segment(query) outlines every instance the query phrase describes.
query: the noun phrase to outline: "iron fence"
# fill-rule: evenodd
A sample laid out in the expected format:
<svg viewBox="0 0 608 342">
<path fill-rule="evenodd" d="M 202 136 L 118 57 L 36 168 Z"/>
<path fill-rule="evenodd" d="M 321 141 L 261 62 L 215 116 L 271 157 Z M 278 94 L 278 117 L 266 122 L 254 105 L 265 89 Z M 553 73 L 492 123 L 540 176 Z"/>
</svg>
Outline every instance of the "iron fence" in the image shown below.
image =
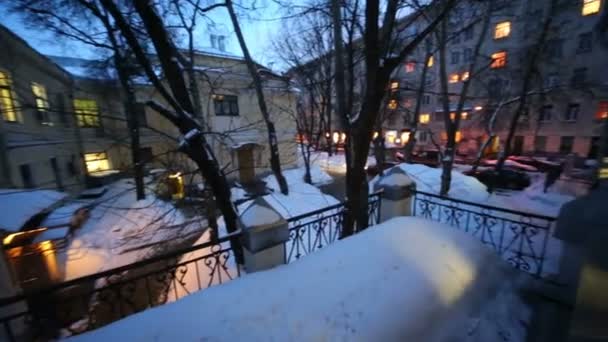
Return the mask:
<svg viewBox="0 0 608 342">
<path fill-rule="evenodd" d="M 504 259 L 517 269 L 525 271 L 537 277 L 542 277 L 546 275 L 544 268 L 546 260 L 547 246 L 555 218 L 546 216 L 512 210 L 455 199 L 416 190 L 413 206 L 413 215 L 444 223 L 471 234 L 479 238 L 481 242 L 491 247 Z"/>
<path fill-rule="evenodd" d="M 236 235 L 228 235 L 217 240 L 183 249 L 99 273 L 64 282 L 41 290 L 30 291 L 15 297 L 0 299 L 0 340 L 14 341 L 31 340 L 45 340 L 80 333 L 100 327 L 134 313 L 178 299 L 189 294 L 230 280 L 240 276 L 240 271 L 235 262 L 234 253 L 228 240 Z"/>
<path fill-rule="evenodd" d="M 287 264 L 324 247 L 336 241 L 339 237 L 342 229 L 345 203 L 338 204 L 288 219 L 289 225 L 289 239 L 285 245 L 285 258 Z M 381 193 L 373 193 L 368 198 L 368 225 L 371 226 L 380 222 Z"/>
</svg>

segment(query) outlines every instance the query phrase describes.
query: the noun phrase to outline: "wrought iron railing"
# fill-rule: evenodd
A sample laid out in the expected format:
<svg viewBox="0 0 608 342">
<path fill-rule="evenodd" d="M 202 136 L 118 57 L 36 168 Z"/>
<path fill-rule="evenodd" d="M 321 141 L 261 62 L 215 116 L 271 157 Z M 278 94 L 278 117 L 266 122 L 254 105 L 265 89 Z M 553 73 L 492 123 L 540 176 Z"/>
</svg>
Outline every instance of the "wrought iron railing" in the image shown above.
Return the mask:
<svg viewBox="0 0 608 342">
<path fill-rule="evenodd" d="M 0 299 L 0 341 L 43 340 L 80 333 L 100 327 L 134 313 L 178 299 L 186 295 L 230 280 L 240 275 L 240 271 L 234 260 L 234 253 L 228 241 L 236 235 L 228 235 L 213 242 L 208 242 L 99 273 L 64 282 L 48 288 L 28 292 L 15 297 Z"/>
<path fill-rule="evenodd" d="M 504 259 L 516 268 L 527 272 L 537 277 L 543 277 L 547 275 L 544 269 L 548 243 L 555 218 L 536 214 L 522 212 L 445 197 L 421 191 L 416 191 L 413 207 L 413 215 L 444 223 L 471 234 L 479 238 L 481 242 L 491 247 Z"/>
<path fill-rule="evenodd" d="M 339 238 L 342 228 L 345 204 L 340 203 L 335 205 L 331 206 L 301 215 L 292 217 L 288 219 L 290 232 L 288 241 L 285 245 L 285 259 L 287 264 L 320 249 L 334 242 Z M 372 193 L 368 199 L 368 221 L 369 227 L 380 222 L 381 193 Z"/>
</svg>

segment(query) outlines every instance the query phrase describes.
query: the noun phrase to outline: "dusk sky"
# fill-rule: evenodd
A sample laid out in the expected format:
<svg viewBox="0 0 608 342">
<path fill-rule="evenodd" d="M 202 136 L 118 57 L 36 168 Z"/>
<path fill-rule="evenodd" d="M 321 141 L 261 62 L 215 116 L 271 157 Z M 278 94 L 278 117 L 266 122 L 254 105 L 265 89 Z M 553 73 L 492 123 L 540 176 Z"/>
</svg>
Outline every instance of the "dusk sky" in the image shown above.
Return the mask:
<svg viewBox="0 0 608 342">
<path fill-rule="evenodd" d="M 17 14 L 10 13 L 0 5 L 0 12 L 4 12 L 0 22 L 25 40 L 33 47 L 43 54 L 86 58 L 87 59 L 94 59 L 97 53 L 91 48 L 83 44 L 64 38 L 58 37 L 48 31 L 28 27 Z M 271 40 L 280 25 L 280 20 L 274 20 L 281 15 L 272 3 L 266 7 L 252 13 L 249 18 L 241 18 L 241 24 L 250 52 L 257 61 L 266 65 L 271 64 L 274 58 L 268 53 L 271 49 Z M 210 15 L 213 22 L 228 35 L 227 49 L 231 54 L 242 55 L 240 48 L 227 13 L 225 9 L 220 8 L 213 11 Z M 209 37 L 207 33 L 207 23 L 201 20 L 197 34 L 197 49 L 210 48 Z"/>
</svg>

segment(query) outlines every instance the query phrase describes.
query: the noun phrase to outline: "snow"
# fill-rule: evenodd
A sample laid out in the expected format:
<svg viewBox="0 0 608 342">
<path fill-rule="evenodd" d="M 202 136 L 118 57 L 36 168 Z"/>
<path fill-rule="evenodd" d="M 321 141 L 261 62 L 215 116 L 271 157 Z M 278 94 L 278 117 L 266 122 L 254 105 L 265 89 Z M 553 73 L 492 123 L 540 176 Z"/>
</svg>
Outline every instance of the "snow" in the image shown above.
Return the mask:
<svg viewBox="0 0 608 342">
<path fill-rule="evenodd" d="M 412 182 L 411 178 L 404 174 L 400 173 L 393 173 L 393 174 L 385 176 L 380 179 L 379 185 L 390 186 L 407 186 L 411 184 L 412 184 Z"/>
<path fill-rule="evenodd" d="M 341 173 L 346 173 L 346 162 L 344 153 L 339 153 L 330 155 L 326 152 L 316 151 L 311 153 L 310 161 L 311 165 L 319 166 L 323 170 L 328 172 Z M 366 163 L 366 168 L 372 166 L 376 164 L 376 160 L 373 156 L 369 156 Z"/>
<path fill-rule="evenodd" d="M 155 249 L 162 241 L 166 246 L 173 239 L 202 231 L 207 225 L 203 219 L 186 221 L 182 213 L 178 211 L 170 202 L 165 202 L 157 198 L 152 191 L 153 184 L 146 190 L 146 200 L 136 200 L 135 187 L 131 179 L 121 179 L 107 186 L 107 190 L 101 197 L 93 199 L 76 201 L 73 205 L 87 205 L 91 207 L 89 219 L 79 228 L 75 229 L 66 249 L 57 252 L 57 262 L 64 281 L 118 267 L 147 258 L 155 253 Z"/>
<path fill-rule="evenodd" d="M 467 176 L 456 170 L 452 170 L 452 179 L 450 189 L 448 195 L 452 198 L 482 203 L 488 200 L 491 196 L 487 191 L 487 187 L 483 184 L 473 177 Z M 403 163 L 396 166 L 402 169 L 416 184 L 416 190 L 435 194 L 439 194 L 440 190 L 442 169 L 429 167 L 421 164 L 411 164 Z M 374 184 L 379 181 L 380 176 L 377 176 L 370 181 L 370 189 L 373 189 Z"/>
<path fill-rule="evenodd" d="M 69 227 L 64 227 L 62 228 L 54 228 L 48 229 L 39 234 L 33 239 L 32 243 L 37 243 L 49 240 L 57 240 L 65 238 L 68 234 L 70 229 Z"/>
<path fill-rule="evenodd" d="M 122 171 L 119 170 L 104 170 L 100 171 L 91 172 L 90 175 L 90 176 L 95 177 L 103 177 L 111 175 L 118 174 Z"/>
<path fill-rule="evenodd" d="M 19 231 L 26 222 L 33 216 L 47 209 L 61 200 L 65 199 L 68 195 L 64 193 L 52 190 L 30 190 L 8 189 L 0 189 L 0 211 L 3 215 L 0 215 L 0 230 L 15 232 Z"/>
<path fill-rule="evenodd" d="M 415 218 L 396 218 L 336 243 L 295 263 L 246 276 L 192 295 L 182 300 L 133 315 L 100 329 L 75 337 L 74 341 L 105 341 L 118 340 L 141 341 L 157 340 L 162 341 L 220 341 L 257 340 L 288 341 L 292 340 L 405 341 L 496 341 L 508 336 L 510 341 L 525 341 L 525 327 L 530 319 L 530 310 L 521 297 L 521 290 L 525 285 L 525 276 L 512 270 L 491 251 L 471 237 L 450 227 Z"/>
<path fill-rule="evenodd" d="M 245 226 L 250 227 L 268 225 L 278 222 L 281 218 L 276 212 L 266 207 L 254 203 L 254 204 L 248 207 L 240 216 L 241 221 Z"/>
<path fill-rule="evenodd" d="M 48 227 L 69 226 L 71 222 L 73 215 L 79 210 L 86 206 L 82 203 L 75 202 L 61 207 L 54 210 L 42 221 L 41 226 L 44 227 Z"/>
</svg>

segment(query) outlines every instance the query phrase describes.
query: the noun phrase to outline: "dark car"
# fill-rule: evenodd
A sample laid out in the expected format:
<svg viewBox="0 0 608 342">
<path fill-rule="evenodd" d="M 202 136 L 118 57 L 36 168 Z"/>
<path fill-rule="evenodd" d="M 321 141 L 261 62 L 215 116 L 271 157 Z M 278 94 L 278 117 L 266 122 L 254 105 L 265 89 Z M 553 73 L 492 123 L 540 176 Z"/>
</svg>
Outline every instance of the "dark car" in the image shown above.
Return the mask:
<svg viewBox="0 0 608 342">
<path fill-rule="evenodd" d="M 431 167 L 438 167 L 440 164 L 440 155 L 439 151 L 435 150 L 430 150 L 426 151 L 420 151 L 412 153 L 411 161 L 412 163 L 421 164 Z"/>
<path fill-rule="evenodd" d="M 380 168 L 376 165 L 371 165 L 366 168 L 366 170 L 367 174 L 371 177 L 373 177 L 379 174 L 380 172 Z M 384 162 L 382 165 L 382 171 L 389 169 L 399 164 L 395 162 Z"/>
<path fill-rule="evenodd" d="M 513 190 L 522 190 L 530 185 L 530 177 L 525 172 L 509 169 L 503 169 L 500 175 L 494 170 L 485 170 L 473 172 L 465 172 L 465 174 L 475 177 L 482 183 L 489 187 L 499 188 Z"/>
</svg>

